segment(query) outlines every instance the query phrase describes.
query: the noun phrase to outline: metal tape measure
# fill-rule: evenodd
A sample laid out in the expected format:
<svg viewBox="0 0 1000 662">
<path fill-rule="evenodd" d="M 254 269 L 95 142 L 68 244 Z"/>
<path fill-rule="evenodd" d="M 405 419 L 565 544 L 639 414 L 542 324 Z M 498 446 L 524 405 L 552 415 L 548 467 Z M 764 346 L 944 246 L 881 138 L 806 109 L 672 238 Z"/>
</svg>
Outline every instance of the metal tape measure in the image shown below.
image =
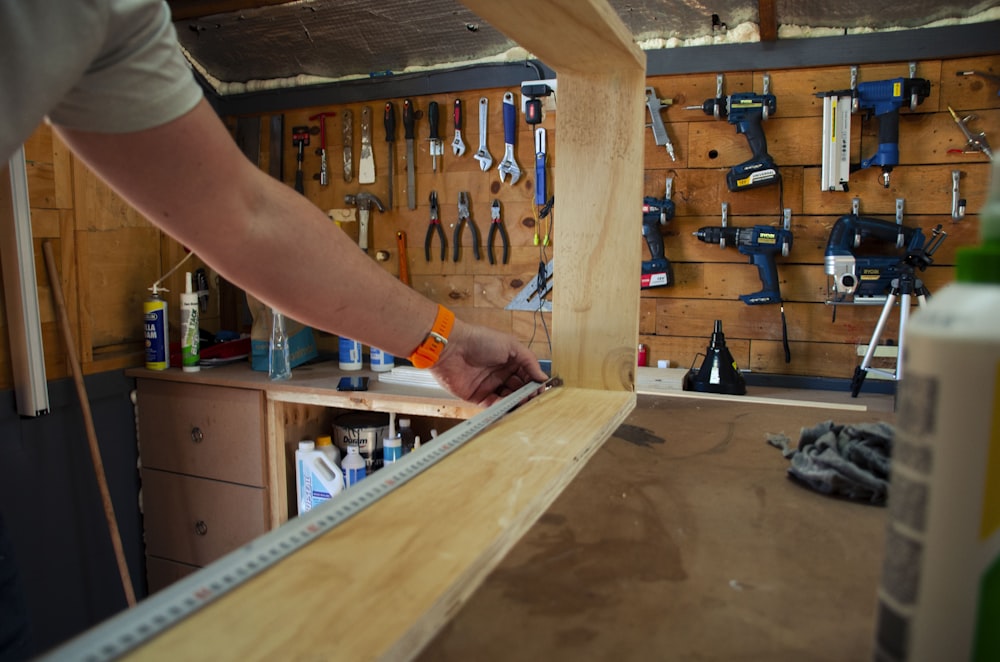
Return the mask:
<svg viewBox="0 0 1000 662">
<path fill-rule="evenodd" d="M 91 629 L 44 656 L 42 660 L 80 660 L 86 662 L 97 662 L 115 659 L 127 653 L 317 538 L 363 510 L 456 450 L 476 435 L 524 402 L 562 382 L 555 378 L 543 383 L 529 383 L 473 417 L 462 422 L 401 459 L 385 467 L 312 510 L 287 522 L 205 567 Z"/>
</svg>

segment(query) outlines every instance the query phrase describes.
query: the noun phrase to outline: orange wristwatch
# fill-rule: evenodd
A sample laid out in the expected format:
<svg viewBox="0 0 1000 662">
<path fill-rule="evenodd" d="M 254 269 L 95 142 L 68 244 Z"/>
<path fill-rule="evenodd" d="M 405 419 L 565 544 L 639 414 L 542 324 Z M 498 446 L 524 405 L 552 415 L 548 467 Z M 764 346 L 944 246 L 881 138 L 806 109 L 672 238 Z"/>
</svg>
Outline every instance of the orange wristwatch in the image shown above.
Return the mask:
<svg viewBox="0 0 1000 662">
<path fill-rule="evenodd" d="M 438 305 L 437 315 L 426 338 L 408 358 L 416 368 L 428 368 L 435 365 L 448 342 L 448 337 L 454 325 L 455 317 L 453 313 L 442 305 Z"/>
</svg>

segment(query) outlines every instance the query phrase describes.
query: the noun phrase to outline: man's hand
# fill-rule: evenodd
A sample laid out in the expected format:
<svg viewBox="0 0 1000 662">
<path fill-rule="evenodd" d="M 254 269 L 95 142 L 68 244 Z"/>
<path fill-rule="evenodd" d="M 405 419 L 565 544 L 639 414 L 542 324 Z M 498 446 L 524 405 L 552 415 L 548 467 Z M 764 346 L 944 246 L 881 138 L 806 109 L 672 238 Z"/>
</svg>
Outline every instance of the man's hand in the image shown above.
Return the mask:
<svg viewBox="0 0 1000 662">
<path fill-rule="evenodd" d="M 477 404 L 488 405 L 513 392 L 530 382 L 544 382 L 548 377 L 541 368 L 536 357 L 511 336 L 485 327 L 470 325 L 457 320 L 439 362 L 430 370 L 443 386 L 458 397 Z"/>
</svg>

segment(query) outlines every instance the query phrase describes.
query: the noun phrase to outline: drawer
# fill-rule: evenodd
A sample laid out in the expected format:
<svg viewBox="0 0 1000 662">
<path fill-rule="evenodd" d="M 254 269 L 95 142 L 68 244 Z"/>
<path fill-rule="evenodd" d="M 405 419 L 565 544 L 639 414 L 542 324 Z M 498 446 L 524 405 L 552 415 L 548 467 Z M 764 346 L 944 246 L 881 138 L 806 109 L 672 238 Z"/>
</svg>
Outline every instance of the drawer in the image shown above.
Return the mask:
<svg viewBox="0 0 1000 662">
<path fill-rule="evenodd" d="M 265 434 L 263 393 L 255 390 L 177 383 L 140 379 L 137 385 L 138 422 L 140 453 L 143 466 L 163 470 L 257 486 L 265 485 L 264 439 Z"/>
<path fill-rule="evenodd" d="M 146 556 L 146 572 L 148 593 L 151 595 L 197 571 L 199 567 L 150 556 Z"/>
<path fill-rule="evenodd" d="M 144 468 L 142 472 L 142 495 L 147 554 L 197 566 L 203 566 L 258 537 L 268 530 L 267 490 L 263 489 Z"/>
</svg>

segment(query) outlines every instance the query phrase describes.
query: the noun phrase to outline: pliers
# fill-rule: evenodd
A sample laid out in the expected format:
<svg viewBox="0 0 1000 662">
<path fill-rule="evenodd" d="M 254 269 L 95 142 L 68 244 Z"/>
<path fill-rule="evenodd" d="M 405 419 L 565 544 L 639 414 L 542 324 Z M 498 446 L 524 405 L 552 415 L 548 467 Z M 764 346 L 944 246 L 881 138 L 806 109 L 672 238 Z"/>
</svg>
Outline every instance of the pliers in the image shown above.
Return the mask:
<svg viewBox="0 0 1000 662">
<path fill-rule="evenodd" d="M 436 191 L 432 191 L 430 195 L 430 222 L 425 237 L 424 247 L 426 261 L 431 262 L 431 247 L 433 236 L 436 233 L 440 240 L 441 246 L 441 260 L 444 261 L 447 255 L 446 238 L 440 222 L 438 201 Z"/>
<path fill-rule="evenodd" d="M 458 220 L 454 229 L 453 244 L 453 261 L 458 263 L 459 259 L 461 236 L 463 225 L 467 223 L 472 233 L 473 240 L 472 247 L 476 261 L 481 259 L 479 244 L 480 239 L 477 227 L 471 219 L 469 210 L 468 193 L 463 191 L 459 193 L 458 210 Z"/>
<path fill-rule="evenodd" d="M 499 232 L 501 239 L 503 252 L 502 257 L 503 264 L 507 264 L 509 256 L 509 239 L 508 234 L 501 218 L 500 201 L 495 198 L 491 206 L 491 224 L 488 236 L 488 250 L 487 252 L 490 264 L 495 264 L 494 247 L 495 236 Z"/>
</svg>

